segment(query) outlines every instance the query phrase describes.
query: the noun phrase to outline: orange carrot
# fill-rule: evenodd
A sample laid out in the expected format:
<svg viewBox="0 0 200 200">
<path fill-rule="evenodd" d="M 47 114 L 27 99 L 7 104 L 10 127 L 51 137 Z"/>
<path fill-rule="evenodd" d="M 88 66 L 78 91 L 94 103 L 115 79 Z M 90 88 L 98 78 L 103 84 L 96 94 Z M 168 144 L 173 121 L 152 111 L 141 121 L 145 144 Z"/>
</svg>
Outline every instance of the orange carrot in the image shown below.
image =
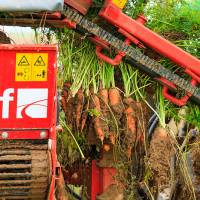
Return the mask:
<svg viewBox="0 0 200 200">
<path fill-rule="evenodd" d="M 114 144 L 112 145 L 116 144 L 116 137 L 114 132 L 110 132 L 109 135 L 109 137 L 111 144 Z"/>
<path fill-rule="evenodd" d="M 71 83 L 67 81 L 67 82 L 64 83 L 64 88 L 66 89 L 70 89 L 71 85 Z"/>
<path fill-rule="evenodd" d="M 56 194 L 57 192 L 56 196 L 58 200 L 69 200 L 68 194 L 67 193 L 65 189 L 65 183 L 62 171 L 61 174 L 60 174 L 58 179 L 56 179 L 56 188 L 57 186 Z"/>
<path fill-rule="evenodd" d="M 99 93 L 100 94 L 100 98 L 101 98 L 105 105 L 106 106 L 107 106 L 109 102 L 109 98 L 108 91 L 107 89 L 101 89 Z"/>
<path fill-rule="evenodd" d="M 146 142 L 144 141 L 145 139 L 145 132 L 147 124 L 148 113 L 146 105 L 140 102 L 136 102 L 137 110 L 138 108 L 138 113 L 137 117 L 138 121 L 140 121 L 142 122 L 138 124 L 137 134 L 138 140 L 142 143 Z"/>
<path fill-rule="evenodd" d="M 85 106 L 84 110 L 81 121 L 81 132 L 82 132 L 85 126 L 88 116 L 88 112 L 90 103 L 89 100 L 88 100 L 86 104 L 86 108 Z"/>
<path fill-rule="evenodd" d="M 63 88 L 63 92 L 62 90 L 63 94 L 62 96 L 61 103 L 62 107 L 65 113 L 67 112 L 67 103 L 68 93 L 65 88 L 64 86 Z"/>
<path fill-rule="evenodd" d="M 79 89 L 77 95 L 77 100 L 76 115 L 76 125 L 79 130 L 80 127 L 80 123 L 81 117 L 83 106 L 84 95 L 82 89 Z"/>
<path fill-rule="evenodd" d="M 103 142 L 105 135 L 103 131 L 101 121 L 100 116 L 96 116 L 94 120 L 94 127 L 98 138 Z M 94 107 L 98 113 L 99 114 L 101 110 L 100 105 L 100 101 L 98 96 L 96 95 L 92 95 L 92 99 L 94 104 Z"/>
<path fill-rule="evenodd" d="M 107 135 L 109 134 L 109 129 L 108 122 L 110 119 L 109 120 L 110 116 L 110 113 L 108 107 L 109 99 L 108 90 L 106 89 L 101 89 L 99 93 L 101 101 L 100 100 L 100 105 L 101 109 L 102 117 L 101 123 L 104 134 Z"/>
<path fill-rule="evenodd" d="M 121 100 L 121 97 L 119 92 L 117 88 L 110 88 L 109 91 L 109 98 L 111 106 L 115 106 L 119 104 Z"/>
<path fill-rule="evenodd" d="M 70 88 L 71 84 L 70 82 L 66 82 L 65 84 L 64 82 L 63 91 L 63 95 L 65 99 L 66 109 L 65 114 L 66 118 L 66 122 L 69 126 L 70 127 L 72 128 L 73 126 L 73 122 L 75 121 L 74 110 L 74 98 L 72 96 L 70 92 Z"/>
<path fill-rule="evenodd" d="M 132 149 L 132 145 L 135 143 L 137 135 L 136 120 L 135 115 L 135 111 L 133 107 L 134 103 L 133 99 L 131 98 L 126 98 L 124 101 L 126 105 L 126 110 L 125 108 L 124 113 L 126 117 L 126 131 L 125 136 L 126 134 L 127 151 L 128 156 L 130 159 Z"/>
<path fill-rule="evenodd" d="M 64 112 L 66 113 L 67 109 L 66 104 L 66 100 L 63 95 L 61 99 L 61 104 Z"/>
<path fill-rule="evenodd" d="M 120 93 L 118 89 L 116 88 L 110 88 L 109 91 L 109 100 L 111 108 L 115 111 L 113 112 L 115 112 L 119 114 L 121 114 L 123 110 L 123 104 L 122 102 Z"/>
<path fill-rule="evenodd" d="M 106 152 L 110 151 L 111 148 L 109 144 L 104 144 L 103 146 L 103 150 Z"/>
<path fill-rule="evenodd" d="M 109 91 L 109 104 L 112 110 L 118 125 L 122 124 L 121 123 L 121 118 L 123 114 L 124 107 L 120 93 L 118 89 L 116 88 L 110 88 Z M 110 141 L 113 144 L 117 143 L 116 142 L 116 128 L 115 128 L 112 126 L 109 127 L 110 131 L 109 135 Z M 109 117 L 111 117 L 111 121 L 113 120 L 111 116 Z M 119 134 L 121 134 L 120 132 Z"/>
<path fill-rule="evenodd" d="M 135 133 L 136 131 L 136 120 L 133 115 L 134 113 L 134 111 L 132 107 L 131 106 L 129 107 L 126 109 L 125 109 L 124 113 L 126 114 L 127 120 L 127 126 L 131 133 Z"/>
</svg>

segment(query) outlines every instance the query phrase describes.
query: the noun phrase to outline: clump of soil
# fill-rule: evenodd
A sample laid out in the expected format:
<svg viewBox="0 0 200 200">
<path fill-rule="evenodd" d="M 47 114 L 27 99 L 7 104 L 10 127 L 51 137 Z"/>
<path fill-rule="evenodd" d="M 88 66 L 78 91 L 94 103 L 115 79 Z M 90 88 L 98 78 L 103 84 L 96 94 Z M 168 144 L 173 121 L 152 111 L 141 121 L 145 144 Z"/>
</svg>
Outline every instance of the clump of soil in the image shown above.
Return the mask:
<svg viewBox="0 0 200 200">
<path fill-rule="evenodd" d="M 200 186 L 199 188 L 200 184 L 200 144 L 198 140 L 197 142 L 195 142 L 192 146 L 191 150 L 189 152 L 191 160 L 192 166 L 191 165 L 192 170 L 191 170 L 193 174 L 192 175 L 192 180 L 193 184 L 196 197 L 196 199 L 200 199 Z"/>
<path fill-rule="evenodd" d="M 123 190 L 122 188 L 118 186 L 113 184 L 114 185 L 111 185 L 107 188 L 105 192 L 97 197 L 97 200 L 124 200 Z"/>
<path fill-rule="evenodd" d="M 187 39 L 187 35 L 186 34 L 182 32 L 170 31 L 171 32 L 166 32 L 162 33 L 162 36 L 166 39 L 171 41 L 182 40 Z"/>
<path fill-rule="evenodd" d="M 0 31 L 0 44 L 10 44 L 11 42 L 10 38 L 4 33 L 5 32 Z"/>
<path fill-rule="evenodd" d="M 177 177 L 178 183 L 174 197 L 175 200 L 186 200 L 184 199 L 193 200 L 195 199 L 198 200 L 200 199 L 200 187 L 199 189 L 200 181 L 200 170 L 199 172 L 200 166 L 200 145 L 199 140 L 194 139 L 196 140 L 189 145 L 189 150 L 186 154 L 185 156 L 188 173 L 191 179 L 192 186 L 190 185 L 188 185 L 189 180 L 185 176 L 185 174 L 181 171 L 183 170 L 178 169 L 177 173 Z"/>
<path fill-rule="evenodd" d="M 150 168 L 153 174 L 153 179 L 154 184 L 158 189 L 159 190 L 166 186 L 169 186 L 170 180 L 170 166 L 171 158 L 174 153 L 172 141 L 171 141 L 170 137 L 167 132 L 164 128 L 158 127 L 155 131 L 153 135 L 152 139 L 150 143 L 149 153 L 149 157 L 148 161 L 150 166 Z"/>
<path fill-rule="evenodd" d="M 171 31 L 169 32 L 165 32 L 160 34 L 162 37 L 169 41 L 173 42 L 173 43 L 178 40 L 183 40 L 187 39 L 187 35 L 185 33 L 179 32 Z M 164 57 L 161 55 L 157 52 L 150 48 L 146 48 L 144 51 L 144 54 L 152 59 L 157 60 L 155 61 L 159 61 Z"/>
</svg>

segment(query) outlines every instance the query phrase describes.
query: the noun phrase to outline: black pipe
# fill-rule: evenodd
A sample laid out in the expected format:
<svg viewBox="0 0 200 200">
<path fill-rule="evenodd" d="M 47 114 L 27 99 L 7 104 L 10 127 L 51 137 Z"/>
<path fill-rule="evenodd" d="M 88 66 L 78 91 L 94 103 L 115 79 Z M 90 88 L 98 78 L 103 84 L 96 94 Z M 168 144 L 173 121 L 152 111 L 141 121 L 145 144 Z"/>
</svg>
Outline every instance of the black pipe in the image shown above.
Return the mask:
<svg viewBox="0 0 200 200">
<path fill-rule="evenodd" d="M 148 125 L 148 129 L 147 133 L 148 135 L 148 139 L 151 140 L 152 136 L 153 133 L 159 121 L 159 120 L 158 116 L 154 113 L 150 119 Z"/>
<path fill-rule="evenodd" d="M 74 198 L 78 200 L 82 200 L 82 198 L 76 193 L 68 186 L 66 185 L 67 190 Z"/>
</svg>

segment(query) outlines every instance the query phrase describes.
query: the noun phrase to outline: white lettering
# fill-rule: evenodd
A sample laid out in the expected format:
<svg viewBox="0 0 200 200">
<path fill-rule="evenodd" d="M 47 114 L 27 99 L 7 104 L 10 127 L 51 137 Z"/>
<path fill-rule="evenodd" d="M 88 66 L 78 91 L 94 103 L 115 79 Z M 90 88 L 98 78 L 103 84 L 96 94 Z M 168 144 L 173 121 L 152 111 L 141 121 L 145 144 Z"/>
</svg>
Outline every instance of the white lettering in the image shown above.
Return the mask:
<svg viewBox="0 0 200 200">
<path fill-rule="evenodd" d="M 2 101 L 2 118 L 4 119 L 9 118 L 9 113 L 10 101 L 13 101 L 14 99 L 14 97 L 10 95 L 13 94 L 14 94 L 14 89 L 12 88 L 8 88 L 10 89 L 5 90 L 2 97 L 1 95 L 0 97 L 0 101 Z"/>
</svg>

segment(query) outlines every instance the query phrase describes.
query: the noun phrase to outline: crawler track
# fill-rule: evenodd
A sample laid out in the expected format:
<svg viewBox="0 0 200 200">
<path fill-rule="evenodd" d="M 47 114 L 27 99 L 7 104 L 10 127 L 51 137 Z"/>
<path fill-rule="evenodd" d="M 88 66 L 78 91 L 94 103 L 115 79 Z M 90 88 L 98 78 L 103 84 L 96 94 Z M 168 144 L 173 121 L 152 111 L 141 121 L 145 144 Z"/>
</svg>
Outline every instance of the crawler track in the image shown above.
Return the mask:
<svg viewBox="0 0 200 200">
<path fill-rule="evenodd" d="M 43 200 L 47 199 L 48 194 L 48 190 L 50 179 L 49 174 L 51 174 L 50 163 L 50 158 L 48 150 L 47 144 L 43 144 L 39 143 L 38 144 L 26 141 L 21 141 L 15 142 L 0 142 L 0 199 L 5 200 L 23 199 L 38 200 Z"/>
</svg>

